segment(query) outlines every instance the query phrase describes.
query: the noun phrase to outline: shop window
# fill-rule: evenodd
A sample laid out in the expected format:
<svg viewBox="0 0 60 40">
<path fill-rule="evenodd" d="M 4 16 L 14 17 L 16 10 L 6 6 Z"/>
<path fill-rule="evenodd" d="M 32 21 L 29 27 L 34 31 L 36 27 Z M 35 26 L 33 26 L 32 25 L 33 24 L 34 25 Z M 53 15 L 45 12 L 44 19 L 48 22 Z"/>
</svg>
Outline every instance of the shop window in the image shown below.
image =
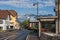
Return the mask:
<svg viewBox="0 0 60 40">
<path fill-rule="evenodd" d="M 50 32 L 55 33 L 55 29 L 56 31 L 55 26 L 55 22 L 42 22 L 42 25 L 41 30 L 44 32 Z"/>
</svg>

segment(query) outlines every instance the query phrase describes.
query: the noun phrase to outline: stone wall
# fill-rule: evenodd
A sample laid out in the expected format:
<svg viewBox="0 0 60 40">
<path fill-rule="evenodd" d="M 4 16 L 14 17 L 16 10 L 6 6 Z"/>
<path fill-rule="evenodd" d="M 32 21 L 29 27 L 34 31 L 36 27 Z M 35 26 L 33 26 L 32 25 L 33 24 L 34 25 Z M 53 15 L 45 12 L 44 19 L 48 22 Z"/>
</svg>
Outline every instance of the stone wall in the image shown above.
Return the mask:
<svg viewBox="0 0 60 40">
<path fill-rule="evenodd" d="M 43 40 L 60 40 L 60 36 L 50 36 L 43 33 L 41 33 L 41 35 L 40 39 Z"/>
</svg>

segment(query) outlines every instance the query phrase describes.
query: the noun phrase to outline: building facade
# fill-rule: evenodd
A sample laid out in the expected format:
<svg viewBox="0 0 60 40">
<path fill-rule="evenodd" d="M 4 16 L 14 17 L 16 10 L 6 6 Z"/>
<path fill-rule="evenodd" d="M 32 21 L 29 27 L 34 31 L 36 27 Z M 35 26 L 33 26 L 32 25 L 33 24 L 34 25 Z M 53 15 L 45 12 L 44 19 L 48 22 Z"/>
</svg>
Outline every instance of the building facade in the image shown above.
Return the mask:
<svg viewBox="0 0 60 40">
<path fill-rule="evenodd" d="M 56 25 L 54 27 L 55 30 L 54 31 L 56 34 L 58 33 L 58 29 L 57 28 L 58 27 L 58 21 L 57 20 L 58 17 L 57 16 L 51 16 L 51 17 L 38 17 L 38 20 L 39 20 L 39 38 L 42 31 L 41 31 L 43 27 L 45 30 L 44 32 L 47 32 L 48 31 L 48 32 L 53 32 L 49 30 L 51 28 L 51 25 L 50 24 Z M 53 26 L 52 26 L 53 29 Z M 46 25 L 46 24 L 48 24 Z M 45 25 L 44 24 L 45 24 Z M 43 26 L 44 25 L 44 26 Z M 48 25 L 48 26 L 47 26 Z"/>
<path fill-rule="evenodd" d="M 8 30 L 10 26 L 9 20 L 10 22 L 10 17 L 8 16 L 10 16 L 8 12 L 6 11 L 8 10 L 0 10 L 0 30 Z"/>
<path fill-rule="evenodd" d="M 14 10 L 8 10 L 8 11 L 10 15 L 10 28 L 13 29 L 18 29 L 17 26 L 17 16 L 18 18 L 16 11 Z M 18 25 L 19 25 L 19 24 L 18 23 Z"/>
<path fill-rule="evenodd" d="M 29 26 L 30 24 L 29 28 L 36 29 L 38 29 L 38 20 L 32 20 L 34 21 L 29 21 Z"/>
<path fill-rule="evenodd" d="M 58 30 L 58 33 L 60 33 L 60 0 L 55 0 L 55 4 L 56 16 L 58 16 L 58 28 L 57 26 Z"/>
<path fill-rule="evenodd" d="M 17 19 L 18 15 L 17 17 L 17 12 L 14 10 L 0 10 L 0 30 L 5 30 L 16 29 L 20 29 L 20 24 Z"/>
<path fill-rule="evenodd" d="M 18 20 L 16 22 L 16 29 L 21 29 L 21 26 Z"/>
</svg>

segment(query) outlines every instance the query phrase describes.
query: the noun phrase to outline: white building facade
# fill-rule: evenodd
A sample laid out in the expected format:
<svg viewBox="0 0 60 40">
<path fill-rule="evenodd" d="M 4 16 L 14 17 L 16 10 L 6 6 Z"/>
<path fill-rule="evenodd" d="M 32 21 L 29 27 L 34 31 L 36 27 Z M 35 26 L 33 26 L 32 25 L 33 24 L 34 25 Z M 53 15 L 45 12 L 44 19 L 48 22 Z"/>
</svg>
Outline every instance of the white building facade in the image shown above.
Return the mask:
<svg viewBox="0 0 60 40">
<path fill-rule="evenodd" d="M 3 10 L 1 11 L 0 9 L 0 30 L 8 30 L 10 26 L 10 24 L 9 20 L 10 20 L 8 12 Z"/>
<path fill-rule="evenodd" d="M 9 29 L 10 24 L 9 21 L 9 14 L 7 18 L 8 19 L 0 19 L 0 26 L 1 30 L 5 30 Z"/>
</svg>

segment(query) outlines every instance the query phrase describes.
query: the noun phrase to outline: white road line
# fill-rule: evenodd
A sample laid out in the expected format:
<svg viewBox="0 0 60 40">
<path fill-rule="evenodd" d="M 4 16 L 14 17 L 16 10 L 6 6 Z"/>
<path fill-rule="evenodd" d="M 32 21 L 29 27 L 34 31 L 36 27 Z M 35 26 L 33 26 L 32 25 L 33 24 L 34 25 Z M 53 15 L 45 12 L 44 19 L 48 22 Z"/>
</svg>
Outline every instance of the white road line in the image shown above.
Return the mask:
<svg viewBox="0 0 60 40">
<path fill-rule="evenodd" d="M 12 37 L 17 36 L 15 35 L 10 35 L 12 36 L 8 36 L 0 39 L 1 40 L 3 39 L 6 40 Z"/>
<path fill-rule="evenodd" d="M 26 40 L 29 40 L 30 36 L 29 33 L 26 38 Z"/>
</svg>

